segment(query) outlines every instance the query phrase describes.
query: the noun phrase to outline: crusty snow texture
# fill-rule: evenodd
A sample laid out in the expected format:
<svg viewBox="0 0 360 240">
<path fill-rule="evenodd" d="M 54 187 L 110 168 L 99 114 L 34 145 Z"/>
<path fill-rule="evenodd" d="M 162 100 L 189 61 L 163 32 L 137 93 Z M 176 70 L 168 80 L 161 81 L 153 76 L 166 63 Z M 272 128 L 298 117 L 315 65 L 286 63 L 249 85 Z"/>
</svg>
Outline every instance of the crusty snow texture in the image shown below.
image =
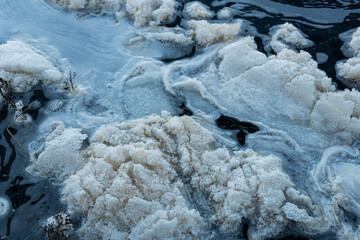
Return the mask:
<svg viewBox="0 0 360 240">
<path fill-rule="evenodd" d="M 81 133 L 81 129 L 69 128 L 65 128 L 62 123 L 54 123 L 55 128 L 46 138 L 44 149 L 36 159 L 34 159 L 33 164 L 28 170 L 36 172 L 40 175 L 48 177 L 58 182 L 62 182 L 63 181 L 85 165 L 85 159 L 78 153 L 81 147 L 83 142 L 87 137 L 87 135 Z"/>
<path fill-rule="evenodd" d="M 81 231 L 81 236 L 86 239 L 201 239 L 206 237 L 204 231 L 207 220 L 203 219 L 198 211 L 192 208 L 185 199 L 184 186 L 180 177 L 175 170 L 182 172 L 182 176 L 190 179 L 191 186 L 197 191 L 206 193 L 209 197 L 208 201 L 215 203 L 215 220 L 220 223 L 222 231 L 229 232 L 237 230 L 244 218 L 249 219 L 256 224 L 256 233 L 251 235 L 251 239 L 259 239 L 277 234 L 290 220 L 306 226 L 315 221 L 303 207 L 309 208 L 310 213 L 314 208 L 310 199 L 296 190 L 289 177 L 282 170 L 280 159 L 272 155 L 262 156 L 252 150 L 231 153 L 225 148 L 213 149 L 214 139 L 211 133 L 189 117 L 169 117 L 164 112 L 162 117 L 153 115 L 147 118 L 101 127 L 94 135 L 88 148 L 84 154 L 88 161 L 83 168 L 66 180 L 62 199 L 67 205 L 70 212 L 82 213 L 85 217 Z"/>
<path fill-rule="evenodd" d="M 199 2 L 191 2 L 187 4 L 186 5 L 184 8 L 186 12 L 186 14 L 188 14 L 190 18 L 198 20 L 205 19 L 209 19 L 213 14 L 208 8 L 201 3 Z"/>
<path fill-rule="evenodd" d="M 20 93 L 29 91 L 34 86 L 40 84 L 47 85 L 62 80 L 62 74 L 43 53 L 31 46 L 20 41 L 9 41 L 6 43 L 0 45 L 0 77 L 8 83 L 10 90 Z"/>
<path fill-rule="evenodd" d="M 176 75 L 168 81 L 175 81 L 172 86 L 175 88 L 186 83 L 181 80 L 190 78 L 199 85 L 207 86 L 198 92 L 203 96 L 208 96 L 218 102 L 224 107 L 235 114 L 240 114 L 250 107 L 252 112 L 258 112 L 263 118 L 258 120 L 266 121 L 263 116 L 269 116 L 269 120 L 282 115 L 286 118 L 306 125 L 310 125 L 318 131 L 327 134 L 343 134 L 343 138 L 350 143 L 360 136 L 360 119 L 359 110 L 360 94 L 357 90 L 336 91 L 326 73 L 318 68 L 317 62 L 313 60 L 310 54 L 304 51 L 297 52 L 285 48 L 277 54 L 268 57 L 256 49 L 256 44 L 252 37 L 245 37 L 220 49 L 216 55 L 212 55 L 207 67 L 202 66 L 202 71 L 192 69 L 189 75 L 182 73 L 180 78 Z M 184 64 L 180 69 L 190 69 L 197 64 Z M 220 62 L 216 66 L 214 62 Z M 234 104 L 234 102 L 241 103 L 243 104 Z M 166 77 L 171 76 L 169 73 Z"/>
<path fill-rule="evenodd" d="M 294 25 L 290 23 L 285 23 L 281 25 L 280 25 L 278 29 L 272 36 L 271 43 L 270 41 L 270 46 L 274 51 L 278 53 L 279 52 L 283 49 L 285 48 L 292 47 L 301 49 L 312 46 L 313 42 L 305 38 L 303 34 Z"/>
<path fill-rule="evenodd" d="M 210 23 L 205 20 L 192 20 L 188 22 L 189 27 L 192 29 L 190 33 L 197 41 L 201 46 L 208 46 L 217 42 L 230 40 L 240 33 L 241 27 L 241 21 L 231 24 L 225 23 L 221 24 L 215 23 Z"/>
<path fill-rule="evenodd" d="M 349 43 L 349 50 L 353 53 L 353 57 L 343 62 L 338 63 L 337 66 L 338 74 L 342 80 L 346 85 L 350 87 L 354 87 L 358 89 L 360 89 L 360 27 L 358 27 L 357 31 L 354 32 L 352 36 L 351 40 Z"/>
<path fill-rule="evenodd" d="M 51 0 L 54 2 L 66 6 L 70 9 L 75 11 L 79 11 L 84 9 L 101 10 L 111 10 L 116 12 L 116 16 L 122 16 L 127 13 L 134 19 L 134 26 L 138 28 L 148 25 L 160 25 L 172 18 L 175 12 L 175 0 Z"/>
</svg>

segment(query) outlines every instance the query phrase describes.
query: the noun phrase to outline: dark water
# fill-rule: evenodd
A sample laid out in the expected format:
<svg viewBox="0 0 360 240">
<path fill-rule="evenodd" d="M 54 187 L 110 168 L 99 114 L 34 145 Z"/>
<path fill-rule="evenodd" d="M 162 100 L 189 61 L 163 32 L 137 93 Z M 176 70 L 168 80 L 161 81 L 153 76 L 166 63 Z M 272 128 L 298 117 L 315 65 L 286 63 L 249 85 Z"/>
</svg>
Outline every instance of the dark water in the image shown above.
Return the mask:
<svg viewBox="0 0 360 240">
<path fill-rule="evenodd" d="M 360 22 L 360 1 L 315 1 L 311 0 L 301 1 L 279 0 L 267 1 L 228 1 L 224 2 L 216 1 L 212 2 L 203 0 L 203 3 L 209 5 L 212 10 L 216 11 L 224 7 L 239 8 L 238 4 L 244 4 L 235 18 L 247 19 L 255 27 L 260 35 L 267 35 L 271 26 L 288 22 L 293 24 L 306 34 L 316 45 L 306 50 L 315 58 L 316 53 L 321 52 L 325 53 L 330 57 L 326 63 L 319 65 L 320 69 L 324 70 L 338 85 L 339 90 L 347 87 L 337 80 L 334 67 L 336 62 L 345 58 L 340 48 L 343 44 L 339 38 L 339 34 L 359 26 Z M 6 130 L 14 115 L 14 110 L 8 110 L 8 106 L 2 105 L 0 112 L 0 124 L 1 128 L 0 143 L 0 197 L 6 198 L 11 201 L 12 211 L 5 217 L 0 218 L 0 239 L 45 239 L 45 234 L 37 224 L 43 224 L 47 218 L 67 209 L 59 201 L 60 196 L 59 191 L 61 187 L 54 184 L 45 179 L 35 177 L 27 173 L 25 169 L 29 164 L 29 159 L 11 137 Z M 47 104 L 50 99 L 39 89 L 23 96 L 24 106 L 36 100 L 41 104 L 36 108 L 28 112 L 34 120 L 32 124 L 27 126 L 13 126 L 9 129 L 19 142 L 29 142 L 36 131 L 36 127 L 45 117 L 41 112 L 41 108 Z M 231 129 L 234 123 L 239 133 L 237 139 L 240 144 L 245 144 L 246 134 L 261 130 L 247 122 L 236 122 L 232 119 L 224 117 L 217 122 L 224 128 Z M 308 239 L 303 236 L 295 236 L 288 232 L 278 239 Z M 258 36 L 256 40 L 259 49 L 265 52 L 262 40 Z M 182 105 L 183 114 L 192 115 L 191 110 Z M 245 225 L 242 239 L 247 239 L 247 231 Z M 194 48 L 187 58 L 197 54 Z M 320 235 L 318 239 L 326 237 Z M 176 22 L 181 22 L 180 17 Z M 163 61 L 169 62 L 175 59 Z"/>
</svg>

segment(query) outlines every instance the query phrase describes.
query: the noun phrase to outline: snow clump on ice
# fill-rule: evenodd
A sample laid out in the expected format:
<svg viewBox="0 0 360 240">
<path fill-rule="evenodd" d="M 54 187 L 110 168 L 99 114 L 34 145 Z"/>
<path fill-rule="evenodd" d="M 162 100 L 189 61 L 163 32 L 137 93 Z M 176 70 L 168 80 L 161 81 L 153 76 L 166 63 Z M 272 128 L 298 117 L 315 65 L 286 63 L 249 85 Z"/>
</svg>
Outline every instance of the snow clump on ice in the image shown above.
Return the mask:
<svg viewBox="0 0 360 240">
<path fill-rule="evenodd" d="M 148 25 L 153 25 L 157 26 L 162 24 L 167 23 L 173 19 L 175 13 L 175 9 L 176 3 L 174 0 L 107 0 L 99 1 L 77 0 L 51 0 L 54 2 L 65 6 L 72 10 L 76 11 L 80 11 L 85 9 L 96 10 L 108 10 L 115 11 L 115 17 L 120 18 L 127 14 L 131 16 L 134 20 L 134 27 L 139 28 Z"/>
<path fill-rule="evenodd" d="M 270 47 L 277 53 L 281 51 L 282 49 L 292 47 L 297 49 L 301 49 L 309 47 L 313 45 L 313 42 L 307 39 L 303 33 L 291 23 L 284 23 L 284 24 L 272 28 L 270 31 L 271 32 L 277 29 L 272 36 L 270 43 Z"/>
<path fill-rule="evenodd" d="M 54 65 L 50 59 L 45 56 L 41 51 L 27 44 L 20 41 L 9 41 L 6 43 L 0 45 L 0 77 L 7 82 L 9 89 L 17 93 L 23 93 L 29 91 L 33 87 L 39 84 L 46 85 L 61 81 L 63 75 Z"/>
<path fill-rule="evenodd" d="M 345 61 L 341 61 L 337 63 L 336 68 L 339 78 L 345 85 L 359 89 L 360 89 L 360 27 L 358 27 L 356 31 L 351 35 L 351 39 L 349 43 L 348 44 L 348 49 L 347 50 L 351 53 L 353 57 L 350 58 Z"/>
<path fill-rule="evenodd" d="M 198 44 L 205 47 L 218 42 L 230 40 L 240 33 L 242 23 L 240 20 L 235 23 L 231 24 L 225 23 L 220 24 L 216 23 L 210 23 L 205 20 L 192 20 L 187 23 L 191 29 L 190 34 L 197 40 Z"/>
<path fill-rule="evenodd" d="M 139 119 L 128 122 L 103 126 L 99 128 L 92 138 L 90 145 L 82 154 L 88 160 L 84 167 L 66 180 L 62 199 L 67 205 L 70 213 L 82 213 L 85 217 L 80 232 L 83 239 L 106 239 L 139 238 L 178 239 L 182 238 L 201 239 L 206 238 L 206 227 L 208 223 L 219 224 L 223 232 L 232 232 L 240 227 L 244 219 L 249 219 L 255 224 L 251 229 L 251 239 L 260 239 L 278 234 L 291 220 L 307 228 L 312 229 L 321 225 L 323 221 L 320 217 L 313 217 L 308 214 L 318 215 L 319 211 L 309 198 L 297 190 L 287 174 L 282 170 L 281 159 L 272 155 L 261 155 L 251 150 L 231 152 L 225 148 L 214 148 L 214 136 L 190 117 L 170 117 L 164 112 L 162 116 L 152 115 L 145 119 Z M 188 179 L 195 192 L 205 192 L 210 198 L 203 201 L 193 199 L 195 205 L 204 205 L 214 203 L 214 213 L 210 219 L 205 218 L 188 201 L 194 193 L 186 193 L 188 187 L 181 181 L 184 177 Z"/>
<path fill-rule="evenodd" d="M 192 19 L 198 20 L 207 19 L 211 18 L 213 14 L 214 13 L 210 11 L 206 5 L 205 7 L 202 3 L 198 2 L 194 1 L 196 2 L 191 2 L 185 5 L 184 10 L 185 8 L 185 14 L 189 16 Z"/>
<path fill-rule="evenodd" d="M 201 71 L 195 69 L 200 64 L 195 62 L 176 65 L 165 77 L 164 81 L 169 82 L 168 86 L 175 88 L 180 85 L 184 79 L 192 79 L 205 87 L 198 93 L 202 96 L 208 96 L 205 100 L 214 99 L 210 102 L 216 106 L 221 102 L 221 106 L 234 114 L 242 114 L 251 110 L 253 120 L 262 122 L 266 124 L 272 124 L 275 117 L 281 115 L 285 118 L 304 125 L 310 125 L 318 132 L 334 135 L 349 143 L 354 142 L 360 133 L 360 117 L 358 107 L 360 100 L 360 95 L 358 91 L 335 91 L 335 87 L 326 73 L 318 68 L 317 62 L 313 60 L 310 54 L 304 51 L 297 52 L 285 48 L 277 54 L 268 57 L 256 49 L 256 44 L 252 37 L 245 37 L 218 50 L 216 54 L 208 55 L 209 59 L 201 59 Z M 181 69 L 181 77 L 179 74 L 177 69 Z M 213 62 L 218 62 L 217 66 Z"/>
<path fill-rule="evenodd" d="M 41 153 L 37 157 L 33 157 L 33 164 L 28 169 L 29 171 L 38 173 L 39 175 L 48 177 L 58 182 L 61 182 L 72 174 L 73 174 L 85 164 L 85 159 L 78 153 L 81 147 L 83 142 L 87 137 L 87 135 L 81 133 L 81 129 L 71 128 L 66 128 L 62 123 L 58 122 L 53 124 L 54 130 L 46 137 L 45 141 L 46 141 L 42 149 L 39 149 L 37 153 Z"/>
</svg>

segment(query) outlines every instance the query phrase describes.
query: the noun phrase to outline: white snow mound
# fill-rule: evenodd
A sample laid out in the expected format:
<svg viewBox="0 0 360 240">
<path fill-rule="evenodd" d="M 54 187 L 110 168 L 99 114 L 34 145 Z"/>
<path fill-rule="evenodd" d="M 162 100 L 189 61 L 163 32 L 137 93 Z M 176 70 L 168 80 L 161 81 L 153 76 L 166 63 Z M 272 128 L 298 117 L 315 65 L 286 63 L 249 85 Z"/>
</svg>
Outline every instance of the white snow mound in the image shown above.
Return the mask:
<svg viewBox="0 0 360 240">
<path fill-rule="evenodd" d="M 53 2 L 67 7 L 71 10 L 76 11 L 80 11 L 85 9 L 94 10 L 109 10 L 114 12 L 116 17 L 120 18 L 127 14 L 133 18 L 135 27 L 138 28 L 148 25 L 154 25 L 158 26 L 171 20 L 175 13 L 175 6 L 176 4 L 174 0 L 101 0 L 103 1 L 97 0 L 92 1 L 86 0 L 52 0 Z"/>
<path fill-rule="evenodd" d="M 295 221 L 307 228 L 313 228 L 319 224 L 320 219 L 311 217 L 303 207 L 314 213 L 316 209 L 309 198 L 294 189 L 294 185 L 281 168 L 281 159 L 271 155 L 263 156 L 251 150 L 230 153 L 226 148 L 214 149 L 214 139 L 211 133 L 189 117 L 170 117 L 163 113 L 163 117 L 154 115 L 147 118 L 101 127 L 94 135 L 88 148 L 84 153 L 88 161 L 83 168 L 66 180 L 62 198 L 71 213 L 82 213 L 85 217 L 80 235 L 85 239 L 195 239 L 206 238 L 205 223 L 211 221 L 201 217 L 200 213 L 192 207 L 186 199 L 192 198 L 192 193 L 187 193 L 181 178 L 186 177 L 195 191 L 206 193 L 210 198 L 204 202 L 194 202 L 200 205 L 215 204 L 215 211 L 213 217 L 221 226 L 222 231 L 231 232 L 240 227 L 244 218 L 250 219 L 255 225 L 251 239 L 259 239 L 275 235 L 290 221 Z M 180 177 L 175 169 L 183 173 Z"/>
<path fill-rule="evenodd" d="M 236 23 L 230 24 L 226 23 L 220 24 L 214 23 L 210 23 L 205 20 L 192 20 L 187 23 L 191 29 L 190 35 L 192 35 L 197 41 L 199 45 L 204 46 L 208 46 L 221 41 L 225 41 L 229 40 L 233 38 L 240 33 L 241 27 L 241 21 L 237 21 Z"/>
<path fill-rule="evenodd" d="M 353 57 L 350 58 L 345 61 L 340 61 L 336 64 L 336 68 L 339 80 L 343 82 L 346 86 L 354 88 L 360 89 L 360 27 L 358 27 L 356 31 L 351 35 L 351 39 L 349 43 L 348 42 L 348 47 L 347 51 L 350 52 Z"/>
<path fill-rule="evenodd" d="M 272 38 L 270 42 L 270 47 L 277 53 L 281 51 L 282 49 L 286 48 L 293 47 L 297 49 L 301 49 L 309 47 L 313 45 L 313 42 L 307 39 L 303 33 L 291 23 L 285 23 L 281 25 L 280 25 L 276 31 L 272 36 Z"/>
<path fill-rule="evenodd" d="M 54 123 L 55 128 L 46 138 L 44 148 L 39 150 L 41 152 L 37 158 L 33 157 L 33 164 L 28 169 L 29 171 L 38 173 L 40 175 L 45 176 L 58 182 L 62 182 L 72 174 L 73 174 L 85 165 L 85 159 L 80 155 L 79 151 L 83 142 L 87 137 L 87 135 L 81 133 L 81 129 L 71 128 L 65 128 L 62 123 Z"/>
<path fill-rule="evenodd" d="M 9 89 L 18 93 L 28 92 L 33 86 L 40 84 L 47 85 L 62 80 L 62 74 L 54 65 L 43 53 L 31 46 L 20 41 L 9 41 L 5 44 L 0 44 L 0 77 L 7 82 Z"/>
<path fill-rule="evenodd" d="M 205 19 L 209 19 L 213 14 L 208 8 L 201 3 L 199 2 L 194 1 L 196 2 L 191 2 L 187 4 L 186 4 L 184 8 L 187 15 L 192 19 L 200 20 Z"/>
</svg>

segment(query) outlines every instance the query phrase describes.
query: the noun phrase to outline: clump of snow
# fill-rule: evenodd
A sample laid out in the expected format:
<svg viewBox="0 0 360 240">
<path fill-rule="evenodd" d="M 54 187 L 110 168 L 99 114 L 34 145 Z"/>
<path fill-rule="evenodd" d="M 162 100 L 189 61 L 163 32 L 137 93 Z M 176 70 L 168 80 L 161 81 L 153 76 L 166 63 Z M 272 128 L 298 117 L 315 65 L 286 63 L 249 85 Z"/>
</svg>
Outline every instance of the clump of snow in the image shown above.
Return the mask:
<svg viewBox="0 0 360 240">
<path fill-rule="evenodd" d="M 266 58 L 264 54 L 256 50 L 256 46 L 252 38 L 240 40 L 238 43 L 234 43 L 234 47 L 223 56 L 223 50 L 218 51 L 223 60 L 218 69 L 223 77 L 222 81 L 226 81 L 220 90 L 221 94 L 225 94 L 229 96 L 229 107 L 235 99 L 236 102 L 247 102 L 255 110 L 262 112 L 266 109 L 268 115 L 273 109 L 277 112 L 273 114 L 283 114 L 293 120 L 297 120 L 305 123 L 309 121 L 312 108 L 322 92 L 334 91 L 335 87 L 331 85 L 331 79 L 327 77 L 325 73 L 317 68 L 317 64 L 307 52 L 302 51 L 298 53 L 288 49 L 284 49 L 275 57 Z M 242 52 L 238 58 L 235 53 Z M 262 86 L 260 90 L 259 86 Z"/>
<path fill-rule="evenodd" d="M 360 82 L 360 57 L 354 57 L 342 62 L 338 63 L 336 67 L 338 70 L 338 74 L 343 80 L 345 84 L 351 87 L 354 87 L 359 88 Z"/>
<path fill-rule="evenodd" d="M 351 35 L 351 39 L 348 43 L 347 37 L 343 38 L 346 43 L 343 47 L 347 47 L 349 49 L 345 49 L 345 55 L 351 57 L 345 61 L 340 61 L 336 64 L 336 68 L 339 80 L 343 82 L 346 86 L 354 88 L 360 89 L 360 27 Z"/>
<path fill-rule="evenodd" d="M 199 212 L 189 207 L 182 193 L 183 185 L 172 166 L 176 145 L 175 139 L 167 133 L 164 127 L 167 121 L 161 117 L 153 116 L 146 120 L 105 126 L 101 127 L 93 136 L 90 147 L 87 151 L 88 163 L 80 170 L 66 181 L 63 191 L 63 199 L 67 204 L 70 212 L 78 212 L 85 215 L 86 219 L 81 229 L 83 239 L 116 239 L 121 238 L 140 239 L 151 239 L 155 238 L 162 239 L 199 239 L 203 237 L 204 224 Z M 179 134 L 184 138 L 189 138 L 191 134 L 187 131 Z M 200 136 L 194 135 L 195 140 L 205 140 Z M 180 125 L 182 120 L 177 120 Z M 187 122 L 188 118 L 182 121 Z M 191 120 L 189 124 L 194 124 Z"/>
<path fill-rule="evenodd" d="M 230 40 L 240 33 L 241 27 L 241 21 L 237 21 L 236 23 L 230 24 L 226 23 L 220 24 L 214 23 L 210 23 L 205 20 L 192 20 L 187 23 L 191 29 L 190 35 L 192 35 L 197 41 L 199 45 L 204 46 L 208 46 L 217 42 Z"/>
<path fill-rule="evenodd" d="M 223 20 L 230 19 L 233 15 L 232 11 L 231 13 L 231 8 L 225 8 L 221 9 L 221 10 L 217 12 L 217 18 Z"/>
<path fill-rule="evenodd" d="M 225 148 L 214 148 L 214 136 L 190 117 L 169 117 L 166 112 L 160 116 L 153 115 L 145 119 L 141 119 L 101 127 L 92 137 L 90 146 L 83 152 L 88 161 L 83 168 L 66 180 L 63 192 L 63 200 L 67 205 L 70 213 L 82 213 L 85 217 L 81 232 L 84 239 L 144 238 L 175 239 L 185 238 L 198 239 L 205 237 L 205 223 L 216 221 L 224 232 L 232 232 L 240 227 L 243 219 L 250 219 L 255 226 L 252 230 L 251 239 L 260 239 L 275 235 L 292 220 L 309 229 L 321 225 L 322 219 L 308 215 L 307 210 L 316 215 L 320 213 L 308 197 L 296 190 L 288 175 L 282 171 L 281 159 L 272 155 L 263 156 L 251 150 L 231 152 Z M 211 219 L 204 219 L 197 210 L 191 208 L 186 199 L 190 198 L 181 179 L 185 177 L 190 180 L 192 188 L 209 196 L 208 201 L 195 203 L 202 205 L 214 202 L 215 211 Z M 176 172 L 181 171 L 181 176 Z"/>
<path fill-rule="evenodd" d="M 42 52 L 27 44 L 20 41 L 9 41 L 6 43 L 0 45 L 0 77 L 7 82 L 9 89 L 19 93 L 28 92 L 33 86 L 40 84 L 47 85 L 52 83 L 61 81 L 63 75 L 45 55 Z"/>
<path fill-rule="evenodd" d="M 174 0 L 107 0 L 99 1 L 77 0 L 51 0 L 58 4 L 63 5 L 69 8 L 70 10 L 79 11 L 86 9 L 95 10 L 109 10 L 114 11 L 116 17 L 121 18 L 127 14 L 131 16 L 134 20 L 134 27 L 139 28 L 148 25 L 153 25 L 157 26 L 162 24 L 171 22 L 174 18 L 176 4 Z"/>
<path fill-rule="evenodd" d="M 88 1 L 90 0 L 50 0 L 53 2 L 62 5 L 67 6 L 69 9 L 77 11 L 85 9 L 85 8 L 90 9 L 101 9 L 105 8 L 112 9 L 120 9 L 121 6 L 124 5 L 126 0 L 104 0 L 100 1 L 96 0 Z"/>
<path fill-rule="evenodd" d="M 147 34 L 147 38 L 152 38 L 160 42 L 170 44 L 168 45 L 172 45 L 180 47 L 193 44 L 193 40 L 189 37 L 182 33 L 177 33 L 169 31 L 164 31 L 166 32 L 156 32 Z"/>
<path fill-rule="evenodd" d="M 87 138 L 87 135 L 81 133 L 81 129 L 71 128 L 65 128 L 63 124 L 56 121 L 53 125 L 54 129 L 46 138 L 43 148 L 37 151 L 38 157 L 32 157 L 33 164 L 28 169 L 29 171 L 38 173 L 39 175 L 46 176 L 58 182 L 61 182 L 82 167 L 85 163 L 85 159 L 79 154 L 79 150 L 81 149 L 83 141 Z"/>
<path fill-rule="evenodd" d="M 271 35 L 270 47 L 277 53 L 280 52 L 282 49 L 292 47 L 297 49 L 301 49 L 309 47 L 313 45 L 313 42 L 307 39 L 305 35 L 291 23 L 285 23 L 281 25 L 271 29 L 270 32 L 276 31 Z"/>
<path fill-rule="evenodd" d="M 172 18 L 175 12 L 175 0 L 126 0 L 126 10 L 134 19 L 134 26 L 137 28 L 145 26 L 148 24 L 156 26 L 168 21 Z"/>
<path fill-rule="evenodd" d="M 213 12 L 208 9 L 210 8 L 206 6 L 200 2 L 194 1 L 195 2 L 191 2 L 185 5 L 184 10 L 186 14 L 187 15 L 192 19 L 199 20 L 212 18 Z"/>
<path fill-rule="evenodd" d="M 253 67 L 262 65 L 268 61 L 266 55 L 256 50 L 257 46 L 252 37 L 245 37 L 234 43 L 230 44 L 218 51 L 219 56 L 222 60 L 219 66 L 219 71 L 222 77 L 227 80 L 237 76 L 243 73 Z"/>
<path fill-rule="evenodd" d="M 356 31 L 352 34 L 352 37 L 349 43 L 350 50 L 351 50 L 354 56 L 359 56 L 360 58 L 360 27 L 358 27 Z"/>
<path fill-rule="evenodd" d="M 310 126 L 318 132 L 326 134 L 342 143 L 353 143 L 359 135 L 360 124 L 359 113 L 360 94 L 357 90 L 335 92 L 335 87 L 326 73 L 318 68 L 317 62 L 313 60 L 310 54 L 304 51 L 297 52 L 289 49 L 284 49 L 277 54 L 268 57 L 256 49 L 256 45 L 253 38 L 245 37 L 206 56 L 199 60 L 195 59 L 190 63 L 178 64 L 164 76 L 164 81 L 170 90 L 182 86 L 186 86 L 185 90 L 192 91 L 197 88 L 201 98 L 216 106 L 234 114 L 242 115 L 247 112 L 251 112 L 250 116 L 253 120 L 275 125 L 273 119 L 282 115 L 284 121 L 291 120 L 293 125 L 295 120 L 299 126 Z M 185 79 L 195 79 L 190 81 Z"/>
<path fill-rule="evenodd" d="M 333 93 L 331 92 L 323 94 L 318 101 L 317 101 L 311 114 L 311 123 L 317 130 L 322 131 L 333 133 L 342 132 L 342 131 L 351 133 L 348 139 L 357 139 L 360 135 L 360 93 L 355 90 L 350 91 L 346 90 L 344 91 L 335 92 Z"/>
</svg>

